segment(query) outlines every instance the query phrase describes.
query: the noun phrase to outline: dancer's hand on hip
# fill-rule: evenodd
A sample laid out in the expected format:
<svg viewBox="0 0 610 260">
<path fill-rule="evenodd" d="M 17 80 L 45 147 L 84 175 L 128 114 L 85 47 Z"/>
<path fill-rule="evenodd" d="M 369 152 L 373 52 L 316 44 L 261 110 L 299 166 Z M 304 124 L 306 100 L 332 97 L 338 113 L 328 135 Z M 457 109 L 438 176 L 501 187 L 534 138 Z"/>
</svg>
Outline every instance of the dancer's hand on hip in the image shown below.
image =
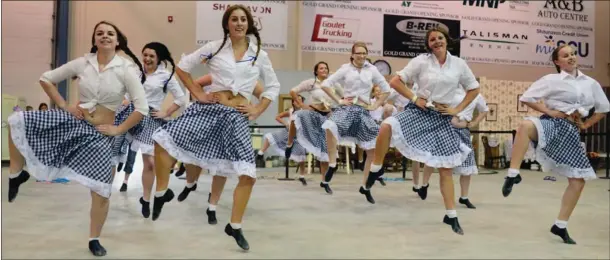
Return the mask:
<svg viewBox="0 0 610 260">
<path fill-rule="evenodd" d="M 554 118 L 566 118 L 569 116 L 565 113 L 560 111 L 555 110 L 551 110 L 546 114 Z"/>
<path fill-rule="evenodd" d="M 449 115 L 454 116 L 458 114 L 458 112 L 456 108 L 453 108 L 448 106 L 444 104 L 439 104 L 438 106 L 437 104 L 438 111 L 444 115 Z"/>
<path fill-rule="evenodd" d="M 247 104 L 245 105 L 239 105 L 236 109 L 247 117 L 248 117 L 248 120 L 252 121 L 257 119 L 262 113 L 262 109 L 261 111 L 257 106 L 251 104 Z"/>
<path fill-rule="evenodd" d="M 426 110 L 427 110 L 426 106 L 427 102 L 427 100 L 423 98 L 418 97 L 415 103 L 415 105 L 421 109 Z"/>
<path fill-rule="evenodd" d="M 69 112 L 71 114 L 75 117 L 80 120 L 84 119 L 84 117 L 82 109 L 79 107 L 74 105 L 72 106 L 67 106 L 65 109 L 65 111 Z"/>
<path fill-rule="evenodd" d="M 117 136 L 123 134 L 118 126 L 106 124 L 107 125 L 100 125 L 96 126 L 96 129 L 101 133 L 105 135 L 112 136 Z"/>
<path fill-rule="evenodd" d="M 218 96 L 212 93 L 201 93 L 199 94 L 194 94 L 195 98 L 200 102 L 203 103 L 217 103 L 218 101 Z"/>
</svg>

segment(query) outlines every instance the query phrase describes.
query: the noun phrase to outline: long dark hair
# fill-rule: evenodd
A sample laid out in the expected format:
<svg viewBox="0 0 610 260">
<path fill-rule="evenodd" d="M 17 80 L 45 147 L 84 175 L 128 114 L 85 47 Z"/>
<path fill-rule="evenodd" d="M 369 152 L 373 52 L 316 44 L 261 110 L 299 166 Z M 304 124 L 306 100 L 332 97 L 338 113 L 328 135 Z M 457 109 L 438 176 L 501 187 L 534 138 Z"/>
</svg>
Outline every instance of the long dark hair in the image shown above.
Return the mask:
<svg viewBox="0 0 610 260">
<path fill-rule="evenodd" d="M 94 26 L 92 37 L 92 46 L 90 52 L 92 53 L 96 53 L 98 49 L 95 45 L 95 32 L 98 26 L 102 24 L 105 24 L 113 27 L 117 34 L 118 45 L 114 50 L 121 50 L 127 54 L 138 66 L 141 72 L 141 83 L 143 84 L 146 79 L 146 75 L 143 68 L 142 64 L 129 48 L 127 38 L 118 28 L 118 27 L 111 23 L 107 21 L 101 21 Z"/>
<path fill-rule="evenodd" d="M 158 42 L 150 42 L 143 47 L 142 51 L 143 53 L 145 49 L 150 49 L 155 51 L 158 61 L 157 65 L 159 65 L 162 61 L 167 67 L 167 61 L 171 62 L 172 68 L 172 72 L 167 80 L 164 84 L 163 88 L 163 92 L 166 93 L 167 91 L 167 85 L 171 78 L 174 74 L 175 70 L 175 64 L 170 52 L 167 47 L 163 44 Z"/>
<path fill-rule="evenodd" d="M 551 55 L 551 59 L 558 73 L 562 72 L 561 71 L 561 67 L 556 64 L 555 65 L 555 61 L 557 61 L 559 57 L 559 51 L 565 47 L 569 46 L 566 44 L 564 44 L 559 46 L 554 49 Z"/>
<path fill-rule="evenodd" d="M 223 15 L 222 20 L 222 27 L 224 36 L 223 41 L 221 45 L 217 51 L 211 56 L 210 56 L 208 60 L 212 58 L 217 54 L 218 54 L 225 44 L 229 35 L 229 31 L 228 24 L 230 16 L 232 12 L 239 9 L 243 11 L 246 15 L 247 20 L 248 24 L 248 28 L 245 35 L 253 34 L 256 38 L 257 42 L 257 48 L 256 55 L 253 61 L 252 60 L 252 65 L 254 65 L 258 57 L 261 47 L 261 39 L 258 30 L 254 25 L 254 20 L 252 15 L 250 11 L 244 6 L 239 4 L 237 5 L 232 5 L 227 9 Z"/>
</svg>

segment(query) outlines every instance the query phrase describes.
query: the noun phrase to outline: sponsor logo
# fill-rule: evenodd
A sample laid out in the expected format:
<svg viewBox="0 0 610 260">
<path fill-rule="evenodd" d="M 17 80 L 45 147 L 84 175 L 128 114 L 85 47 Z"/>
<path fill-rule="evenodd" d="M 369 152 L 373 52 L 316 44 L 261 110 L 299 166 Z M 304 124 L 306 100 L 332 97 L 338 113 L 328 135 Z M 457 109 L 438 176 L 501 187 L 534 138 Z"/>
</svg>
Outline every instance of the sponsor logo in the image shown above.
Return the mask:
<svg viewBox="0 0 610 260">
<path fill-rule="evenodd" d="M 558 46 L 566 44 L 571 46 L 575 50 L 577 55 L 584 58 L 589 56 L 589 42 L 573 41 L 566 40 L 560 39 L 556 39 L 553 35 L 549 35 L 545 36 L 545 40 L 543 44 L 537 44 L 534 52 L 544 54 L 549 54 L 553 52 Z"/>
<path fill-rule="evenodd" d="M 354 19 L 338 18 L 328 15 L 317 14 L 315 20 L 311 40 L 313 42 L 348 43 L 355 42 L 359 29 L 360 21 Z"/>
<path fill-rule="evenodd" d="M 538 17 L 559 20 L 585 22 L 589 22 L 589 16 L 586 14 L 581 14 L 584 10 L 583 0 L 546 0 L 546 1 L 543 7 L 545 9 L 538 11 Z"/>
<path fill-rule="evenodd" d="M 477 42 L 479 43 L 470 43 L 470 47 L 473 48 L 499 49 L 506 50 L 518 50 L 522 47 L 518 46 L 524 44 L 528 41 L 528 35 L 519 33 L 498 32 L 477 30 L 469 30 L 463 29 L 461 39 L 463 39 Z"/>
<path fill-rule="evenodd" d="M 449 31 L 448 27 L 442 23 L 437 21 L 425 19 L 407 19 L 401 21 L 396 24 L 396 28 L 400 31 L 406 34 L 413 36 L 421 37 L 425 37 L 426 33 L 429 29 L 441 27 L 447 31 Z"/>
<path fill-rule="evenodd" d="M 511 11 L 525 12 L 529 12 L 529 1 L 523 0 L 509 0 L 508 3 L 509 7 Z"/>
<path fill-rule="evenodd" d="M 576 37 L 587 38 L 589 37 L 589 34 L 581 32 L 567 31 L 555 31 L 542 29 L 538 29 L 536 30 L 537 34 L 547 35 L 560 36 Z"/>
<path fill-rule="evenodd" d="M 404 8 L 413 8 L 426 9 L 443 10 L 444 8 L 439 5 L 439 4 L 432 1 L 406 1 L 402 1 L 401 3 L 401 7 Z"/>
<path fill-rule="evenodd" d="M 252 6 L 246 5 L 246 6 L 253 15 L 258 14 L 256 13 L 263 14 L 272 14 L 272 7 L 266 6 Z M 223 11 L 227 9 L 232 5 L 230 4 L 226 4 L 217 3 L 213 4 L 212 9 L 215 11 Z"/>
<path fill-rule="evenodd" d="M 402 2 L 401 6 L 404 7 L 410 7 L 412 3 L 411 1 L 402 1 Z"/>
<path fill-rule="evenodd" d="M 507 1 L 505 0 L 463 0 L 463 5 L 466 6 L 471 6 L 484 7 L 488 8 L 497 9 L 499 5 Z"/>
</svg>

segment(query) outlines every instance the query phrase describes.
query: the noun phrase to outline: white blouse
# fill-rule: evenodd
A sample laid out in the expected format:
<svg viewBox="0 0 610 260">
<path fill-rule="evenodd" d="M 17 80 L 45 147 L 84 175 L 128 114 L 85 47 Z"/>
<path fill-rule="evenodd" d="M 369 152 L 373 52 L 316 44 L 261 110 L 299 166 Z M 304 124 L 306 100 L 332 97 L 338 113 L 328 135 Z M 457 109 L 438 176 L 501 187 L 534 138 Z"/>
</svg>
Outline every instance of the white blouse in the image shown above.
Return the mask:
<svg viewBox="0 0 610 260">
<path fill-rule="evenodd" d="M 448 51 L 445 63 L 441 66 L 434 54 L 422 54 L 414 58 L 400 71 L 396 73 L 404 83 L 411 79 L 420 86 L 415 95 L 427 99 L 430 103 L 435 102 L 448 105 L 452 107 L 459 105 L 454 98 L 460 86 L 466 90 L 471 90 L 479 88 L 479 84 L 471 70 L 463 59 L 452 55 Z"/>
<path fill-rule="evenodd" d="M 163 92 L 163 87 L 166 81 L 169 79 L 167 86 L 167 91 L 173 95 L 175 104 L 181 107 L 187 103 L 184 99 L 185 94 L 181 87 L 173 75 L 170 79 L 171 72 L 166 70 L 165 66 L 163 63 L 158 66 L 156 71 L 149 75 L 147 75 L 146 80 L 143 85 L 146 95 L 146 99 L 150 107 L 156 110 L 160 110 L 161 106 L 167 95 L 168 94 Z"/>
<path fill-rule="evenodd" d="M 548 74 L 535 82 L 527 89 L 520 99 L 520 101 L 534 103 L 542 100 L 549 109 L 561 111 L 569 115 L 577 111 L 584 117 L 588 116 L 590 109 L 594 107 L 596 113 L 606 113 L 610 111 L 610 104 L 600 84 L 595 80 L 579 71 L 577 78 L 563 71 L 560 73 Z"/>
<path fill-rule="evenodd" d="M 375 66 L 367 62 L 366 61 L 360 70 L 351 63 L 343 64 L 340 69 L 328 77 L 327 79 L 322 82 L 321 86 L 330 88 L 334 86 L 338 83 L 343 87 L 344 97 L 356 97 L 367 104 L 371 104 L 370 98 L 373 85 L 378 85 L 380 88 L 382 93 L 390 93 L 390 86 Z"/>
<path fill-rule="evenodd" d="M 278 97 L 280 89 L 280 84 L 274 71 L 270 60 L 267 53 L 261 49 L 253 67 L 252 62 L 256 56 L 257 47 L 251 40 L 247 50 L 242 59 L 236 62 L 230 38 L 227 38 L 226 42 L 222 49 L 211 60 L 209 59 L 218 49 L 222 45 L 222 40 L 213 41 L 206 44 L 194 52 L 184 56 L 182 58 L 177 66 L 184 71 L 190 73 L 194 67 L 204 62 L 208 65 L 212 79 L 212 84 L 206 88 L 209 92 L 232 91 L 233 95 L 240 94 L 250 101 L 257 81 L 260 79 L 264 82 L 265 90 L 261 96 L 273 101 Z"/>
<path fill-rule="evenodd" d="M 474 110 L 476 109 L 479 113 L 483 112 L 487 112 L 489 111 L 489 107 L 487 105 L 485 98 L 480 94 L 475 97 L 475 98 L 470 104 L 459 113 L 458 112 L 457 116 L 460 120 L 464 120 L 469 122 L 472 121 L 473 117 Z M 459 102 L 461 102 L 465 96 L 465 93 L 460 100 Z"/>
<path fill-rule="evenodd" d="M 321 87 L 321 81 L 316 78 L 305 80 L 291 90 L 297 93 L 308 92 L 310 96 L 308 101 L 305 103 L 310 104 L 323 104 L 329 106 L 338 105 Z M 340 96 L 342 96 L 342 89 L 339 84 L 335 84 L 334 88 L 331 88 L 334 92 Z"/>
<path fill-rule="evenodd" d="M 117 54 L 113 58 L 105 67 L 103 71 L 99 72 L 99 65 L 97 61 L 97 54 L 93 53 L 89 53 L 81 57 L 73 60 L 53 70 L 43 73 L 40 80 L 53 84 L 57 84 L 63 80 L 78 76 L 79 80 L 79 98 L 80 102 L 79 106 L 92 112 L 98 104 L 115 112 L 121 105 L 126 92 L 131 96 L 134 103 L 135 110 L 145 115 L 149 113 L 149 109 L 144 89 L 140 81 L 140 72 L 138 67 L 131 61 Z"/>
<path fill-rule="evenodd" d="M 393 89 L 392 88 L 389 96 L 387 100 L 389 101 L 393 100 L 394 102 L 394 106 L 398 108 L 403 108 L 411 102 L 410 100 Z M 410 89 L 415 93 L 416 93 L 418 89 L 418 85 L 414 83 L 412 88 Z"/>
</svg>

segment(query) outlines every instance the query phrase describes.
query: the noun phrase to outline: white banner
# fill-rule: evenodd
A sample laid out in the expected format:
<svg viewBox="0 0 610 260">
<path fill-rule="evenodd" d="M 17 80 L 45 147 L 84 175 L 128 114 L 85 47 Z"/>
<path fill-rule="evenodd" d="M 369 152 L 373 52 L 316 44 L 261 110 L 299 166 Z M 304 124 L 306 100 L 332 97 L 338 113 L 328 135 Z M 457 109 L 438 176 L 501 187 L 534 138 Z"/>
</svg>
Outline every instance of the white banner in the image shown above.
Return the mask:
<svg viewBox="0 0 610 260">
<path fill-rule="evenodd" d="M 369 55 L 410 58 L 424 51 L 424 40 L 417 37 L 413 32 L 421 33 L 436 25 L 451 28 L 450 35 L 456 38 L 461 37 L 460 45 L 455 54 L 470 62 L 503 64 L 510 65 L 553 66 L 549 56 L 558 45 L 569 43 L 576 51 L 582 69 L 592 69 L 595 63 L 594 47 L 595 1 L 585 0 L 542 0 L 538 1 L 516 0 L 456 0 L 454 1 L 302 1 L 301 6 L 301 42 L 303 51 L 342 53 L 350 53 L 353 42 L 363 41 L 369 44 Z"/>
<path fill-rule="evenodd" d="M 222 17 L 226 9 L 231 5 L 240 4 L 246 6 L 252 13 L 254 20 L 254 26 L 259 29 L 263 49 L 276 50 L 287 50 L 288 8 L 285 1 L 197 1 L 196 6 L 196 43 L 200 46 L 205 44 L 210 41 L 219 40 L 223 40 Z"/>
<path fill-rule="evenodd" d="M 369 51 L 369 55 L 380 56 L 383 48 L 382 43 L 383 32 L 382 27 L 383 23 L 382 8 L 377 6 L 374 1 L 301 1 L 301 25 L 300 29 L 301 37 L 302 51 L 313 52 L 351 53 L 351 48 L 354 42 L 361 41 L 366 43 Z"/>
</svg>

